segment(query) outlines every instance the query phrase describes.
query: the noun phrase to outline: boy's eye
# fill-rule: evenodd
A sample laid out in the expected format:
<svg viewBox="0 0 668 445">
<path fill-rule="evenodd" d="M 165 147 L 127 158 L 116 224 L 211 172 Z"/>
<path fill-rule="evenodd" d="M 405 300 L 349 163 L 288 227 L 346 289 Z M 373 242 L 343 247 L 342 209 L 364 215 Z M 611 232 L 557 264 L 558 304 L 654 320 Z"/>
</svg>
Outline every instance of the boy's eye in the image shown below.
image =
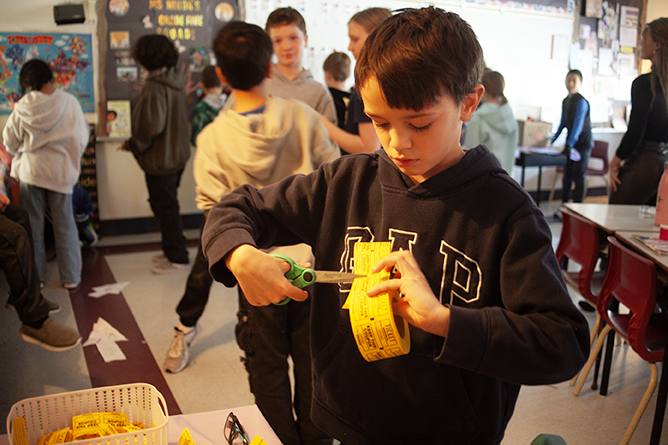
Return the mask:
<svg viewBox="0 0 668 445">
<path fill-rule="evenodd" d="M 430 124 L 422 125 L 424 126 L 410 125 L 417 131 L 425 131 L 429 129 L 431 127 L 432 123 L 428 123 Z"/>
<path fill-rule="evenodd" d="M 373 121 L 374 126 L 378 128 L 384 129 L 384 128 L 388 127 L 389 124 L 387 123 L 380 123 Z"/>
</svg>

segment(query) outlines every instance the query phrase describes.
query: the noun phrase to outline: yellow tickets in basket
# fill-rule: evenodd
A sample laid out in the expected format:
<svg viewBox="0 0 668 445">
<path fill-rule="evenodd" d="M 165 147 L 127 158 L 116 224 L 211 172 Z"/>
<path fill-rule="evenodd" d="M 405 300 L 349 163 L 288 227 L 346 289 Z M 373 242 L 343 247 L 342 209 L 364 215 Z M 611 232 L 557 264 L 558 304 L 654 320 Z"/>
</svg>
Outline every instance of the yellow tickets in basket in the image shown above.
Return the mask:
<svg viewBox="0 0 668 445">
<path fill-rule="evenodd" d="M 408 324 L 405 320 L 393 313 L 392 302 L 399 300 L 396 290 L 372 297 L 366 295 L 367 290 L 383 281 L 390 279 L 390 275 L 387 271 L 371 274 L 372 267 L 391 252 L 391 243 L 387 242 L 375 243 L 367 243 L 357 242 L 354 249 L 354 273 L 367 276 L 354 279 L 351 291 L 343 308 L 349 309 L 352 330 L 359 350 L 366 361 L 373 361 L 407 354 L 410 350 L 410 336 Z"/>
<path fill-rule="evenodd" d="M 261 437 L 256 435 L 250 445 L 267 445 L 267 444 Z"/>
</svg>

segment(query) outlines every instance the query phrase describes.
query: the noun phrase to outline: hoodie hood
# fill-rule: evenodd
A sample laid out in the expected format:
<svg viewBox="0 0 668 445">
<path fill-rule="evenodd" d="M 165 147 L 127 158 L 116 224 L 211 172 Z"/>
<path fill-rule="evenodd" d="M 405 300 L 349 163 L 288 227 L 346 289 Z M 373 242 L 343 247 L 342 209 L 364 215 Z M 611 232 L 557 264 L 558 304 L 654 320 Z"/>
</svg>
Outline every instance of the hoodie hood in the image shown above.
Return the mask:
<svg viewBox="0 0 668 445">
<path fill-rule="evenodd" d="M 64 113 L 70 110 L 65 105 L 68 98 L 62 90 L 57 89 L 51 94 L 46 94 L 39 91 L 31 91 L 18 101 L 15 106 L 13 111 L 28 128 L 41 133 L 52 131 L 60 121 Z"/>
<path fill-rule="evenodd" d="M 175 90 L 183 90 L 185 86 L 185 81 L 184 77 L 181 72 L 174 67 L 166 69 L 162 72 L 154 76 L 147 79 L 146 82 L 155 82 L 160 83 L 166 86 Z"/>
<path fill-rule="evenodd" d="M 493 103 L 483 103 L 475 112 L 490 128 L 499 133 L 507 135 L 517 131 L 517 125 L 511 108 L 508 104 L 500 105 Z"/>
<path fill-rule="evenodd" d="M 205 127 L 198 136 L 194 167 L 195 180 L 197 184 L 197 204 L 199 209 L 206 210 L 217 203 L 223 195 L 244 184 L 249 184 L 261 188 L 274 183 L 290 175 L 311 173 L 319 164 L 338 158 L 339 149 L 329 138 L 326 130 L 320 121 L 320 115 L 300 101 L 269 97 L 261 113 L 242 115 L 224 107 L 213 122 Z"/>
<path fill-rule="evenodd" d="M 302 84 L 310 79 L 313 79 L 313 75 L 309 69 L 304 69 L 294 78 L 290 80 L 276 67 L 277 66 L 272 64 L 271 77 L 281 81 L 280 82 L 284 84 L 289 84 L 298 85 Z"/>
<path fill-rule="evenodd" d="M 456 164 L 452 166 L 419 184 L 414 184 L 410 177 L 400 171 L 383 149 L 378 152 L 382 161 L 380 177 L 384 187 L 399 189 L 408 189 L 408 191 L 424 198 L 460 194 L 464 189 L 477 185 L 482 176 L 497 175 L 501 174 L 508 176 L 496 158 L 483 144 L 466 151 L 465 156 Z M 390 168 L 399 172 L 399 176 L 384 170 Z"/>
</svg>

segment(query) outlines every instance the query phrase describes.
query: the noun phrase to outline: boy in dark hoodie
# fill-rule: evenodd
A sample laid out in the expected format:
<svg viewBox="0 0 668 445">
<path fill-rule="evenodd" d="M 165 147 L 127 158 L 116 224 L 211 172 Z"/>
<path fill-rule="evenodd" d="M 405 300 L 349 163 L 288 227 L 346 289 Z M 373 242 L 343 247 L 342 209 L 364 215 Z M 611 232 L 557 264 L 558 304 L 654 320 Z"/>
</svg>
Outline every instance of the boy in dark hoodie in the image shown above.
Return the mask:
<svg viewBox="0 0 668 445">
<path fill-rule="evenodd" d="M 582 366 L 590 349 L 587 321 L 571 301 L 552 248 L 552 235 L 543 215 L 528 194 L 505 172 L 484 145 L 465 151 L 459 144 L 462 121 L 469 121 L 482 95 L 483 53 L 471 27 L 456 14 L 430 7 L 404 10 L 386 20 L 370 34 L 358 58 L 355 73 L 356 85 L 383 147 L 380 151 L 342 157 L 305 176 L 293 176 L 259 190 L 247 184 L 222 198 L 210 211 L 202 241 L 213 278 L 231 287 L 238 283 L 250 303 L 259 307 L 292 298 L 292 303 L 304 301 L 311 295 L 311 339 L 313 379 L 312 422 L 345 445 L 368 444 L 428 444 L 443 443 L 481 445 L 500 444 L 522 385 L 550 384 L 570 379 Z M 342 308 L 351 285 L 314 284 L 311 294 L 295 286 L 284 276 L 290 265 L 258 249 L 305 242 L 314 250 L 316 269 L 353 272 L 353 248 L 357 242 L 391 242 L 393 252 L 375 265 L 371 272 L 396 270 L 394 277 L 366 291 L 370 298 L 393 289 L 403 296 L 393 304 L 394 314 L 410 323 L 410 353 L 368 363 L 356 347 L 348 309 Z"/>
</svg>

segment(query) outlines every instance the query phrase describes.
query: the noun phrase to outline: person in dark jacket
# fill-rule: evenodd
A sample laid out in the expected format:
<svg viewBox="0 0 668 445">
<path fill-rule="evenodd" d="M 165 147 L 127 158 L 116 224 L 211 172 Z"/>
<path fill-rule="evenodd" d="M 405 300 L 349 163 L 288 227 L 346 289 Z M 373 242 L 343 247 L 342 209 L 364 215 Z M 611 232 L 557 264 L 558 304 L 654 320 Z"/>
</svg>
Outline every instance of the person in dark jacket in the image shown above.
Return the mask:
<svg viewBox="0 0 668 445">
<path fill-rule="evenodd" d="M 567 162 L 564 168 L 562 184 L 562 202 L 567 203 L 570 199 L 572 186 L 574 185 L 572 196 L 575 203 L 583 202 L 584 194 L 585 174 L 594 143 L 591 130 L 590 109 L 589 102 L 578 92 L 583 79 L 581 71 L 573 69 L 567 73 L 565 84 L 569 95 L 562 101 L 562 114 L 559 128 L 551 140 L 556 140 L 565 128 L 567 132 L 567 138 L 563 152 L 567 157 Z"/>
<path fill-rule="evenodd" d="M 167 37 L 155 34 L 140 37 L 134 45 L 132 52 L 133 58 L 148 71 L 148 75 L 132 114 L 132 137 L 122 145 L 122 149 L 132 152 L 144 172 L 148 189 L 150 205 L 161 231 L 161 246 L 164 253 L 156 257 L 152 273 L 163 274 L 189 270 L 189 264 L 179 207 L 177 192 L 185 165 L 190 155 L 188 107 L 184 76 L 177 70 L 178 52 L 173 44 Z"/>
<path fill-rule="evenodd" d="M 626 204 L 655 205 L 658 187 L 668 156 L 668 18 L 663 17 L 655 20 L 648 24 L 642 34 L 641 57 L 652 61 L 652 72 L 640 76 L 633 81 L 631 92 L 631 101 L 632 109 L 627 130 L 610 163 L 610 181 L 611 189 L 609 204 Z"/>
<path fill-rule="evenodd" d="M 249 302 L 257 307 L 283 301 L 286 297 L 303 302 L 310 294 L 292 285 L 285 275 L 290 265 L 258 249 L 304 242 L 312 246 L 316 269 L 353 272 L 354 248 L 357 242 L 391 242 L 393 252 L 376 264 L 371 273 L 397 269 L 394 277 L 366 291 L 371 299 L 386 291 L 398 291 L 402 298 L 393 303 L 393 314 L 409 322 L 410 350 L 406 355 L 367 362 L 357 347 L 348 309 L 343 309 L 351 284 L 314 284 L 311 294 L 311 342 L 313 382 L 312 421 L 325 432 L 346 445 L 369 444 L 500 444 L 522 385 L 550 384 L 567 380 L 579 371 L 589 352 L 588 322 L 570 299 L 553 251 L 551 233 L 543 215 L 529 195 L 512 179 L 483 144 L 466 151 L 460 145 L 461 123 L 470 119 L 485 89 L 480 83 L 484 65 L 482 50 L 471 27 L 457 15 L 432 7 L 403 10 L 385 21 L 370 34 L 356 62 L 356 85 L 383 147 L 374 153 L 353 154 L 322 165 L 311 174 L 292 176 L 259 190 L 247 184 L 222 198 L 210 211 L 201 241 L 213 278 L 231 287 L 238 283 Z"/>
</svg>

